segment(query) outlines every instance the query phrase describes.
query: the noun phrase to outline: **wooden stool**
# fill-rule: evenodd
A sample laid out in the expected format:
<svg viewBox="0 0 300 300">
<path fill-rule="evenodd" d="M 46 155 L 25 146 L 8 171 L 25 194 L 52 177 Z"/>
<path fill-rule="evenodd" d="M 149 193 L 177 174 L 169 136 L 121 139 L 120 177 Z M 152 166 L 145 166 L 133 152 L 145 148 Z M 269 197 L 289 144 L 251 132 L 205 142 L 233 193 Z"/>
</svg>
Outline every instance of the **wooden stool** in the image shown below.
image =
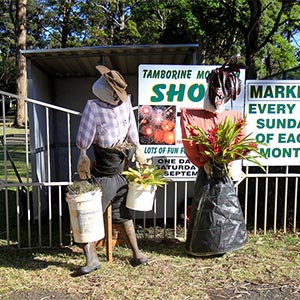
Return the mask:
<svg viewBox="0 0 300 300">
<path fill-rule="evenodd" d="M 112 262 L 113 258 L 112 252 L 115 245 L 122 245 L 126 242 L 122 238 L 122 231 L 120 226 L 123 226 L 116 224 L 112 224 L 112 204 L 110 203 L 107 208 L 103 216 L 104 220 L 105 232 L 105 238 L 97 242 L 96 243 L 96 248 L 99 247 L 106 247 L 106 258 L 108 262 Z"/>
<path fill-rule="evenodd" d="M 106 242 L 106 257 L 108 262 L 110 262 L 113 260 L 112 253 L 113 248 L 112 233 L 112 204 L 109 204 L 109 205 L 104 215 L 104 219 L 106 219 L 105 234 L 107 235 L 105 236 Z"/>
</svg>

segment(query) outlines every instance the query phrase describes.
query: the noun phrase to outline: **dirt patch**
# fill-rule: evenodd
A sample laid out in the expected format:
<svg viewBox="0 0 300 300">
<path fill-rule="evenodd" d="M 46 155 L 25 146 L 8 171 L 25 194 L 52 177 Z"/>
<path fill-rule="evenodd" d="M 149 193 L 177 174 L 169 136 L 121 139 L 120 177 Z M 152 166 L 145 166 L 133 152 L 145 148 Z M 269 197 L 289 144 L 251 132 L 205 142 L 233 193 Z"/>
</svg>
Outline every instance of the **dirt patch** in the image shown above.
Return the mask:
<svg viewBox="0 0 300 300">
<path fill-rule="evenodd" d="M 224 288 L 219 288 L 205 292 L 207 293 L 202 300 L 276 300 L 300 300 L 300 286 L 298 287 L 287 285 L 251 284 L 246 283 L 242 285 L 237 285 L 227 286 Z M 103 299 L 101 295 L 74 295 L 67 292 L 59 291 L 46 291 L 39 289 L 36 289 L 24 292 L 13 292 L 6 300 L 18 300 L 22 299 L 27 300 L 44 300 L 48 299 L 71 300 L 96 299 Z M 194 298 L 189 297 L 189 299 L 201 300 L 197 296 Z"/>
<path fill-rule="evenodd" d="M 231 287 L 227 287 L 223 289 L 219 288 L 207 292 L 207 300 L 222 300 L 227 299 L 234 300 L 236 299 L 251 300 L 296 300 L 300 299 L 300 286 L 298 287 L 287 285 L 254 284 L 249 283 L 246 283 L 242 285 L 232 285 Z"/>
<path fill-rule="evenodd" d="M 85 298 L 79 296 L 75 296 L 71 294 L 66 292 L 52 291 L 47 291 L 39 289 L 35 289 L 28 291 L 16 292 L 12 292 L 12 293 L 9 297 L 4 299 L 11 300 L 49 300 L 47 299 L 72 300 L 83 299 Z M 2 299 L 1 297 L 0 295 L 0 299 Z"/>
</svg>

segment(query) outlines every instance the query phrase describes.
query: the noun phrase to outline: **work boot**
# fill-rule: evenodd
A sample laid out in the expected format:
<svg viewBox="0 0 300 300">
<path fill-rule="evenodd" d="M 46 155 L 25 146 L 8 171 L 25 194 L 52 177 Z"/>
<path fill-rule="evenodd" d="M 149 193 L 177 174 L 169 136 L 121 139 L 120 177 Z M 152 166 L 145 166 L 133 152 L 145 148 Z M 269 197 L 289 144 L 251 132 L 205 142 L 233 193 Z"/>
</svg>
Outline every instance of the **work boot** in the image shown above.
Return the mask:
<svg viewBox="0 0 300 300">
<path fill-rule="evenodd" d="M 100 262 L 99 262 L 96 249 L 95 244 L 94 242 L 90 242 L 85 244 L 84 244 L 83 248 L 86 259 L 86 264 L 85 266 L 80 268 L 80 273 L 83 274 L 87 274 L 96 270 L 100 268 Z"/>
<path fill-rule="evenodd" d="M 129 220 L 122 224 L 123 226 L 123 234 L 126 244 L 131 248 L 133 255 L 133 261 L 134 265 L 138 265 L 145 264 L 147 263 L 147 259 L 141 252 L 138 247 L 137 240 L 136 236 L 135 231 L 134 225 L 132 220 Z"/>
</svg>

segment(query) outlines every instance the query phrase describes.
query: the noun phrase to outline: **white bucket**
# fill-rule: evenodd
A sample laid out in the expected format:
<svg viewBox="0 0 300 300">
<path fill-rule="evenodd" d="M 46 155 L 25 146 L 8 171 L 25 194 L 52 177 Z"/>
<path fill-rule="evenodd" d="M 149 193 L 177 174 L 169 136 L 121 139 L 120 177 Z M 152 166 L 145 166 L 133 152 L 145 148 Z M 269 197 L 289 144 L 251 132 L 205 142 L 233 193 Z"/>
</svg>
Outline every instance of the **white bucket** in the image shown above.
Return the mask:
<svg viewBox="0 0 300 300">
<path fill-rule="evenodd" d="M 140 184 L 129 183 L 128 188 L 128 192 L 126 202 L 126 207 L 137 211 L 148 211 L 152 210 L 154 201 L 155 193 L 157 187 L 152 185 L 148 185 L 145 190 Z"/>
<path fill-rule="evenodd" d="M 105 235 L 101 197 L 102 199 L 102 194 L 100 190 L 98 190 L 91 192 L 87 192 L 79 195 L 66 193 L 66 200 L 68 204 L 70 215 L 71 224 L 73 235 L 74 241 L 80 243 L 84 243 L 96 241 L 103 239 Z"/>
</svg>

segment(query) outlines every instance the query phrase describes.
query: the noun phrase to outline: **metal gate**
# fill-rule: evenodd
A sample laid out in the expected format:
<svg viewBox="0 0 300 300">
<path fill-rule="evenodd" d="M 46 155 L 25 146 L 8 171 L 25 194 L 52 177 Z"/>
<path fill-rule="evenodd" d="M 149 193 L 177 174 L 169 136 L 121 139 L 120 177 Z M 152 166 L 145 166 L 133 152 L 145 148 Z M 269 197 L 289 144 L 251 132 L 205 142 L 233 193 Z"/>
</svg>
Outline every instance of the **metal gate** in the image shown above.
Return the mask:
<svg viewBox="0 0 300 300">
<path fill-rule="evenodd" d="M 10 126 L 13 121 L 13 117 L 7 115 L 7 103 L 21 98 L 12 94 L 0 91 L 2 112 L 1 118 L 0 133 L 1 142 L 0 147 L 1 164 L 0 173 L 0 241 L 22 248 L 45 247 L 68 245 L 72 243 L 68 210 L 65 199 L 65 192 L 66 186 L 72 183 L 72 148 L 74 144 L 71 139 L 74 128 L 71 127 L 71 118 L 80 118 L 79 112 L 66 109 L 32 99 L 25 99 L 26 117 L 28 109 L 37 108 L 43 111 L 45 124 L 41 139 L 45 144 L 33 147 L 30 143 L 31 133 L 39 129 L 34 127 L 29 128 L 27 116 L 25 122 L 25 128 L 20 132 L 14 133 Z M 280 230 L 296 232 L 299 227 L 299 210 L 298 205 L 299 191 L 299 166 L 267 167 L 265 173 L 255 167 L 244 167 L 244 178 L 236 187 L 244 214 L 248 229 L 255 233 Z M 189 203 L 188 192 L 193 186 L 193 182 L 173 182 L 163 189 L 163 217 L 158 219 L 156 204 L 153 211 L 144 215 L 140 222 L 142 229 L 141 234 L 150 238 L 156 238 L 159 234 L 158 228 L 162 228 L 164 238 L 179 238 L 184 240 L 186 236 L 187 223 L 186 214 Z M 52 181 L 53 154 L 55 150 L 55 141 L 51 140 L 52 121 L 59 112 L 59 120 L 66 129 L 66 136 L 63 148 L 59 150 L 60 155 L 64 157 L 67 167 L 64 171 L 65 177 L 62 181 Z M 169 220 L 167 212 L 169 202 L 174 203 L 172 212 L 173 218 Z M 37 160 L 42 160 L 41 169 L 35 169 Z M 179 206 L 182 210 L 183 218 L 179 220 Z M 150 218 L 151 228 L 147 228 Z M 38 178 L 43 178 L 43 180 L 31 180 Z M 41 174 L 32 174 L 37 172 Z"/>
</svg>

